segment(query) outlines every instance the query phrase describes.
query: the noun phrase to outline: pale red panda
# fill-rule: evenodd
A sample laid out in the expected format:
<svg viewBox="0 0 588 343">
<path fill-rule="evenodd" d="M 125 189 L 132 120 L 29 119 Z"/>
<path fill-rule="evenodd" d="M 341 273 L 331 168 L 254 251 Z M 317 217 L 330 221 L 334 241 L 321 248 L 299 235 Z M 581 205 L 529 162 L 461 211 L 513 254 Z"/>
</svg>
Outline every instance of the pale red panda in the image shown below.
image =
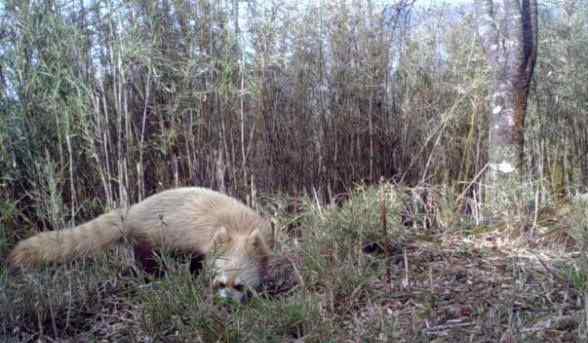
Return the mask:
<svg viewBox="0 0 588 343">
<path fill-rule="evenodd" d="M 45 263 L 61 263 L 73 258 L 90 255 L 122 240 L 128 241 L 135 246 L 136 257 L 145 261 L 152 256 L 152 250 L 160 250 L 213 258 L 211 265 L 215 266 L 213 285 L 220 296 L 243 302 L 249 289 L 255 289 L 261 285 L 271 251 L 271 229 L 268 221 L 259 216 L 256 212 L 239 201 L 221 193 L 200 187 L 188 187 L 168 190 L 151 196 L 125 210 L 118 209 L 102 215 L 86 223 L 70 229 L 43 232 L 19 242 L 8 256 L 9 266 L 19 268 L 33 267 Z"/>
</svg>

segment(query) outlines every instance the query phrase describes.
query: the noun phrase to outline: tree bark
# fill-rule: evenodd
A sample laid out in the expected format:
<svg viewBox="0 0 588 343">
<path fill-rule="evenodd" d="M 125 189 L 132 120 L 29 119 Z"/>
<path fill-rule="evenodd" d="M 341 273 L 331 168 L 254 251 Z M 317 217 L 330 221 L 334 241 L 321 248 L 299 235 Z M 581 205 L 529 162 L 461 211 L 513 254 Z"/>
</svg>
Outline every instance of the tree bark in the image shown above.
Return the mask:
<svg viewBox="0 0 588 343">
<path fill-rule="evenodd" d="M 524 165 L 524 128 L 528 94 L 537 54 L 537 0 L 476 0 L 479 36 L 493 75 L 492 88 L 490 92 L 489 135 L 488 162 L 490 166 L 487 181 L 490 188 L 488 200 L 495 200 L 498 193 L 520 183 Z"/>
</svg>

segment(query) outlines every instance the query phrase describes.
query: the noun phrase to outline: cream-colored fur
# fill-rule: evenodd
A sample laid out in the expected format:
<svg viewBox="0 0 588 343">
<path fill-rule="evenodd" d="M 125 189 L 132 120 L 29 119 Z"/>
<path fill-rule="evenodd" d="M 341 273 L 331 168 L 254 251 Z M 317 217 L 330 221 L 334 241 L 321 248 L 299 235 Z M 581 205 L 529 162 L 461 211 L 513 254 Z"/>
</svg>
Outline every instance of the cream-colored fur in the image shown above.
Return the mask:
<svg viewBox="0 0 588 343">
<path fill-rule="evenodd" d="M 213 251 L 214 260 L 213 264 L 216 268 L 214 284 L 220 294 L 241 301 L 247 288 L 257 288 L 260 284 L 270 251 L 271 235 L 268 223 L 250 208 L 237 200 L 226 195 L 204 188 L 190 187 L 169 190 L 156 194 L 130 207 L 127 211 L 117 210 L 102 215 L 93 220 L 74 228 L 40 233 L 32 237 L 19 242 L 9 255 L 8 261 L 11 266 L 23 268 L 37 266 L 43 263 L 58 263 L 82 256 L 93 254 L 124 238 L 136 246 L 150 247 L 160 250 L 198 255 L 207 255 Z"/>
</svg>

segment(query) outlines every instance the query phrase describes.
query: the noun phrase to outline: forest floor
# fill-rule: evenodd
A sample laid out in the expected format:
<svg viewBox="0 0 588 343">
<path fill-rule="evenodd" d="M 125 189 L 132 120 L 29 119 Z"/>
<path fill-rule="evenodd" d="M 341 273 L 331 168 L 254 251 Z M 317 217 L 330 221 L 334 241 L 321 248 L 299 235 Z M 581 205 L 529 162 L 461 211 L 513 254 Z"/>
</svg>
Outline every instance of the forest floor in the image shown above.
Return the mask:
<svg viewBox="0 0 588 343">
<path fill-rule="evenodd" d="M 0 283 L 0 340 L 4 342 L 584 342 L 587 336 L 587 288 L 586 257 L 572 231 L 578 224 L 570 212 L 544 211 L 542 215 L 487 225 L 463 225 L 449 230 L 452 225 L 402 226 L 401 203 L 398 196 L 388 194 L 388 207 L 378 206 L 383 199 L 374 189 L 353 193 L 343 206 L 327 208 L 308 200 L 295 212 L 277 211 L 277 223 L 281 233 L 266 290 L 245 305 L 221 303 L 213 297 L 208 272 L 194 277 L 182 261 L 171 262 L 166 277 L 152 280 L 136 275 L 129 249 L 120 247 L 96 260 L 78 262 L 23 275 L 4 275 Z"/>
</svg>

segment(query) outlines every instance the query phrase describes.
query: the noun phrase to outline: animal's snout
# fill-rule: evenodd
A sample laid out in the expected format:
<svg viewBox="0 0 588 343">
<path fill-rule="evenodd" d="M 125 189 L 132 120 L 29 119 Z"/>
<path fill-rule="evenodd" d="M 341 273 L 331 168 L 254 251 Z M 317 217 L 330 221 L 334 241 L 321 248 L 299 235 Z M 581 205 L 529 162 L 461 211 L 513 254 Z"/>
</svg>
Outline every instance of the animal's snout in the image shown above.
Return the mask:
<svg viewBox="0 0 588 343">
<path fill-rule="evenodd" d="M 221 281 L 215 282 L 214 289 L 215 287 L 218 296 L 223 299 L 232 301 L 240 303 L 244 303 L 248 301 L 251 297 L 252 293 L 245 285 L 241 283 L 227 284 Z"/>
</svg>

